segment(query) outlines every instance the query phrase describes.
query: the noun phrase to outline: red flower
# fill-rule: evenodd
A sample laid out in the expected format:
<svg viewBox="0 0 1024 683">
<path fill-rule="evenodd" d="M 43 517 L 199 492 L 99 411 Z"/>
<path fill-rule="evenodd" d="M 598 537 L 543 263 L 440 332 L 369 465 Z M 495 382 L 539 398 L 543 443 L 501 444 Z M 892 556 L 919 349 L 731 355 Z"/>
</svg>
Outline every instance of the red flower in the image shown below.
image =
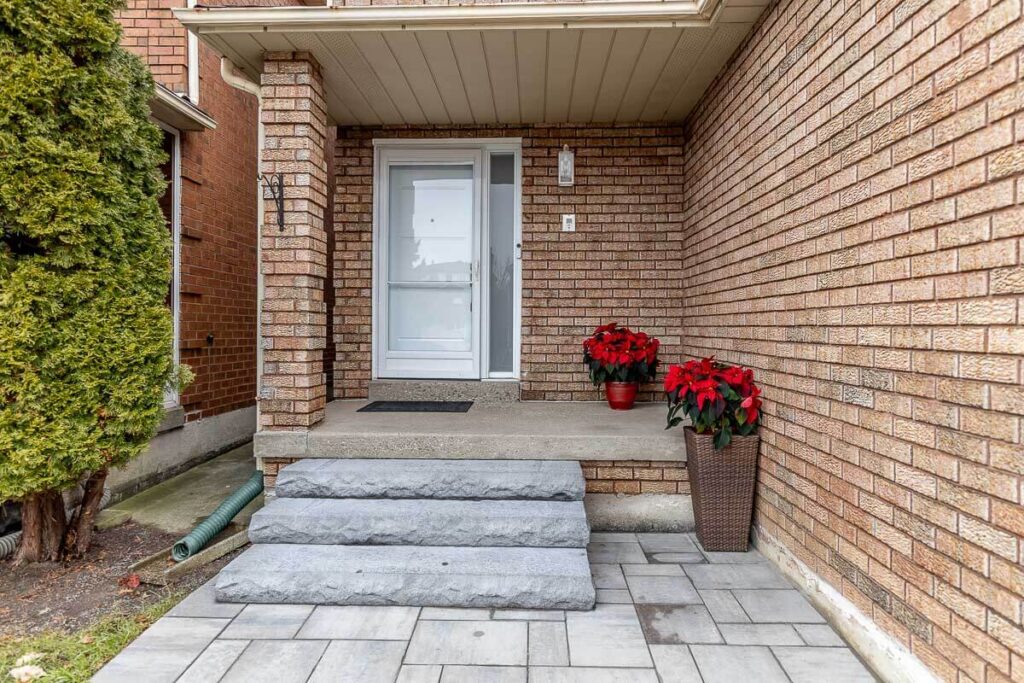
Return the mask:
<svg viewBox="0 0 1024 683">
<path fill-rule="evenodd" d="M 668 426 L 672 427 L 682 422 L 684 416 L 689 418 L 694 429 L 699 433 L 710 433 L 716 436 L 716 448 L 728 443 L 732 434 L 751 435 L 757 427 L 762 403 L 759 397 L 761 392 L 754 382 L 754 372 L 749 369 L 716 362 L 713 356 L 670 366 L 664 384 L 669 400 Z"/>
</svg>

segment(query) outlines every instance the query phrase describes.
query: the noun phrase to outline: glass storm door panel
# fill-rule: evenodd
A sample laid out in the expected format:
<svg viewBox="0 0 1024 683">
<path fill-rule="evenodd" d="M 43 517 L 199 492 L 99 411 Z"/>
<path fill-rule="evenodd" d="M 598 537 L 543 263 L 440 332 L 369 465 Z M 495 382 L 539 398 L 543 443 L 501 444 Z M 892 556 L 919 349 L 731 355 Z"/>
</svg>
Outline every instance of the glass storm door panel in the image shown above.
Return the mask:
<svg viewBox="0 0 1024 683">
<path fill-rule="evenodd" d="M 479 378 L 479 288 L 476 281 L 479 268 L 479 164 L 477 158 L 434 152 L 437 161 L 395 161 L 385 164 L 386 180 L 383 275 L 384 321 L 382 376 L 433 378 Z"/>
</svg>

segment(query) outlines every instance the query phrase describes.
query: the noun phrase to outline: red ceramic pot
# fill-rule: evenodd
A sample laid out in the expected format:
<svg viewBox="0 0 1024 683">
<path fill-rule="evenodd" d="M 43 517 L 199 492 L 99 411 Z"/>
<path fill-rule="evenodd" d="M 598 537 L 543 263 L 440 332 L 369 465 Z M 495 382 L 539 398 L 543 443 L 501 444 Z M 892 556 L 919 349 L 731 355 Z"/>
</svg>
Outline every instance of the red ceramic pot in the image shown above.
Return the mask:
<svg viewBox="0 0 1024 683">
<path fill-rule="evenodd" d="M 639 384 L 634 382 L 614 382 L 610 381 L 605 383 L 606 397 L 610 408 L 614 410 L 631 410 L 635 402 L 638 390 Z"/>
</svg>

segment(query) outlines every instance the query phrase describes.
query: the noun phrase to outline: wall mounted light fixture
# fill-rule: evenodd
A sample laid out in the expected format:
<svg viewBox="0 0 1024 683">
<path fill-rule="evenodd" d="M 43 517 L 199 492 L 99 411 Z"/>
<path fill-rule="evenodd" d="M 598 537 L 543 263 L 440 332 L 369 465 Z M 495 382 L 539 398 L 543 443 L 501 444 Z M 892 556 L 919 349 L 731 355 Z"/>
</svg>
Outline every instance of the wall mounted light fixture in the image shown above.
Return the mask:
<svg viewBox="0 0 1024 683">
<path fill-rule="evenodd" d="M 562 150 L 558 153 L 558 186 L 574 186 L 574 153 L 569 149 L 568 145 L 564 145 Z"/>
</svg>

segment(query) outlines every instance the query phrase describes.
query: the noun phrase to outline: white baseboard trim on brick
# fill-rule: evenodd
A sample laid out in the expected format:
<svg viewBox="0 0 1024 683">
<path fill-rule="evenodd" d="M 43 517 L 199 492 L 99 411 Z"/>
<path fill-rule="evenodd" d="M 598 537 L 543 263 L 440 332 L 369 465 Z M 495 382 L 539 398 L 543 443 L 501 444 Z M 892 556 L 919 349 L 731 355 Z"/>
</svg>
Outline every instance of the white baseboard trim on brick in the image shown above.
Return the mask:
<svg viewBox="0 0 1024 683">
<path fill-rule="evenodd" d="M 782 573 L 804 594 L 868 665 L 886 683 L 938 683 L 939 679 L 906 647 L 883 630 L 869 617 L 776 539 L 760 530 L 755 530 L 754 544 L 761 553 L 779 568 Z"/>
</svg>

